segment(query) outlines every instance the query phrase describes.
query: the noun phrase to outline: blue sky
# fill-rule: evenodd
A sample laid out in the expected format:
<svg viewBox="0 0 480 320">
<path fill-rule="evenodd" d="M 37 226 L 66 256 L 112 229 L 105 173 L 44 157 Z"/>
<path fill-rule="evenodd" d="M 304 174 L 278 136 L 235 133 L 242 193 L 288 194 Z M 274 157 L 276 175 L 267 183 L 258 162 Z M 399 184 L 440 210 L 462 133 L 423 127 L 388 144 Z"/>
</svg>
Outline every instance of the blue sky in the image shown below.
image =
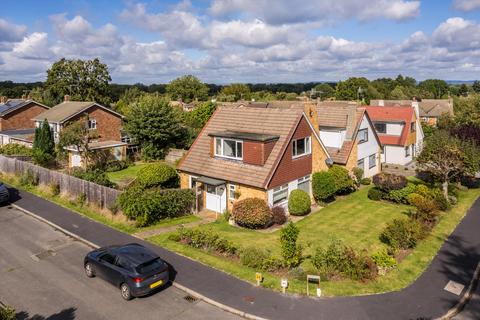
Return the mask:
<svg viewBox="0 0 480 320">
<path fill-rule="evenodd" d="M 439 78 L 454 80 L 469 80 L 478 78 L 480 67 L 480 0 L 312 0 L 308 1 L 284 0 L 269 1 L 263 0 L 137 1 L 133 0 L 117 1 L 102 0 L 92 1 L 27 0 L 21 1 L 2 0 L 2 9 L 0 13 L 0 80 L 29 81 L 44 80 L 48 69 L 53 62 L 63 57 L 87 59 L 98 57 L 108 65 L 114 82 L 123 83 L 142 83 L 165 82 L 184 74 L 193 74 L 208 82 L 219 83 L 242 82 L 295 82 L 339 80 L 352 76 L 364 76 L 372 79 L 385 76 L 393 77 L 400 73 L 420 79 Z"/>
</svg>

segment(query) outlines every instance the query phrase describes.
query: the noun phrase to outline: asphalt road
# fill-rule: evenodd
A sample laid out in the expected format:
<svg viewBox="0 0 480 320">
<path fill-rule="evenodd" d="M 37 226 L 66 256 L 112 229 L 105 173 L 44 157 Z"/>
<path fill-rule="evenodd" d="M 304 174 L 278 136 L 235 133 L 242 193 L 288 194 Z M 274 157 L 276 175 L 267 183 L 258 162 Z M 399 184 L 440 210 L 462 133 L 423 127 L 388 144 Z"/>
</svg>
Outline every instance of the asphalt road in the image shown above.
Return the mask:
<svg viewBox="0 0 480 320">
<path fill-rule="evenodd" d="M 18 319 L 54 320 L 63 319 L 187 319 L 241 319 L 199 300 L 192 302 L 183 299 L 187 294 L 176 288 L 170 287 L 153 295 L 128 301 L 123 300 L 118 289 L 98 278 L 91 279 L 86 277 L 83 270 L 83 258 L 90 248 L 43 223 L 13 208 L 0 206 L 0 301 L 16 307 Z"/>
</svg>

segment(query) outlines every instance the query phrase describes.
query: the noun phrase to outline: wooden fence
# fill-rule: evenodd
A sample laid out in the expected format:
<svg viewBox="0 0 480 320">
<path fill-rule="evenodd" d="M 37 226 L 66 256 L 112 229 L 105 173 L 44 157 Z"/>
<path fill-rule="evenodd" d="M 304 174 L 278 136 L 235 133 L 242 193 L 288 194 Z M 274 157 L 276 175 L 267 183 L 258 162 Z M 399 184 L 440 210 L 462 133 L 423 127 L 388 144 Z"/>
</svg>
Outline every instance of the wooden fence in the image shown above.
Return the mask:
<svg viewBox="0 0 480 320">
<path fill-rule="evenodd" d="M 107 208 L 115 203 L 118 196 L 120 195 L 121 191 L 103 186 L 62 173 L 35 165 L 31 163 L 19 160 L 14 158 L 10 158 L 0 155 L 0 171 L 6 173 L 20 176 L 29 171 L 38 176 L 39 182 L 40 184 L 49 185 L 54 183 L 58 184 L 62 193 L 67 193 L 74 197 L 78 197 L 81 193 L 85 194 L 87 202 L 96 204 L 102 208 Z"/>
</svg>

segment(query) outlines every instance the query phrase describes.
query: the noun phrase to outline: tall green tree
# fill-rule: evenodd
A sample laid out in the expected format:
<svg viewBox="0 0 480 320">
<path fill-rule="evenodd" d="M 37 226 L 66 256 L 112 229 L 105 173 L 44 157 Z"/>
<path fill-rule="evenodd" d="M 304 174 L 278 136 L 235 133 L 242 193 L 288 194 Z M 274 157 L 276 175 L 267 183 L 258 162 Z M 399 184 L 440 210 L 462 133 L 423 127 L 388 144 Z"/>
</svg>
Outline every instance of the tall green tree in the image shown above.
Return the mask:
<svg viewBox="0 0 480 320">
<path fill-rule="evenodd" d="M 196 100 L 201 101 L 207 100 L 208 96 L 208 87 L 196 77 L 192 75 L 186 75 L 173 80 L 166 86 L 166 91 L 172 100 L 178 100 L 180 99 L 184 102 L 189 103 Z"/>
<path fill-rule="evenodd" d="M 137 100 L 141 95 L 145 94 L 145 92 L 141 90 L 136 86 L 133 86 L 133 87 L 126 89 L 119 99 L 115 105 L 115 109 L 116 111 L 121 113 L 122 114 L 127 114 L 129 106 Z"/>
<path fill-rule="evenodd" d="M 181 111 L 171 106 L 168 100 L 157 94 L 147 94 L 142 96 L 130 106 L 125 121 L 125 130 L 140 144 L 142 151 L 142 156 L 145 160 L 162 159 L 170 147 L 181 146 L 186 143 L 188 136 L 186 129 L 181 123 Z"/>
<path fill-rule="evenodd" d="M 316 94 L 316 96 L 311 98 L 319 98 L 322 100 L 336 96 L 335 95 L 335 89 L 330 85 L 326 83 L 322 83 L 315 86 L 314 91 Z"/>
<path fill-rule="evenodd" d="M 248 85 L 239 83 L 234 83 L 223 87 L 222 88 L 219 94 L 219 98 L 227 97 L 231 97 L 232 98 L 227 100 L 231 100 L 235 101 L 242 100 L 249 100 L 251 95 L 250 88 Z"/>
<path fill-rule="evenodd" d="M 110 102 L 109 91 L 109 84 L 111 78 L 106 64 L 101 63 L 99 59 L 87 60 L 71 60 L 63 58 L 55 63 L 51 67 L 47 72 L 47 79 L 45 83 L 45 89 L 52 98 L 54 103 L 59 103 L 63 100 L 65 95 L 70 95 L 72 100 L 95 101 L 107 106 Z"/>
<path fill-rule="evenodd" d="M 444 97 L 448 94 L 448 89 L 449 89 L 448 85 L 445 80 L 435 79 L 426 79 L 428 80 L 421 81 L 418 85 L 418 87 L 423 98 L 429 98 L 440 99 Z"/>
<path fill-rule="evenodd" d="M 468 86 L 466 84 L 462 84 L 459 88 L 458 92 L 458 96 L 468 96 L 469 90 Z"/>
<path fill-rule="evenodd" d="M 480 93 L 480 81 L 477 80 L 473 82 L 472 87 L 473 91 L 476 93 Z"/>
<path fill-rule="evenodd" d="M 358 78 L 356 77 L 352 77 L 344 81 L 337 83 L 335 96 L 337 100 L 357 100 L 366 102 L 368 104 L 371 98 L 376 98 L 381 97 L 377 90 L 371 85 L 369 80 L 363 77 Z"/>
<path fill-rule="evenodd" d="M 89 118 L 85 116 L 78 120 L 70 123 L 65 126 L 60 132 L 59 138 L 59 142 L 57 146 L 57 154 L 65 156 L 67 152 L 66 147 L 73 147 L 77 150 L 82 153 L 82 157 L 86 168 L 96 165 L 94 160 L 95 156 L 95 150 L 91 150 L 90 145 L 89 145 L 91 141 L 98 138 L 98 132 L 95 130 L 89 130 L 86 124 Z"/>
<path fill-rule="evenodd" d="M 49 125 L 48 121 L 45 119 L 40 126 L 35 129 L 35 135 L 32 150 L 32 154 L 34 162 L 42 166 L 46 166 L 50 164 L 55 157 L 55 146 L 53 132 Z"/>
</svg>

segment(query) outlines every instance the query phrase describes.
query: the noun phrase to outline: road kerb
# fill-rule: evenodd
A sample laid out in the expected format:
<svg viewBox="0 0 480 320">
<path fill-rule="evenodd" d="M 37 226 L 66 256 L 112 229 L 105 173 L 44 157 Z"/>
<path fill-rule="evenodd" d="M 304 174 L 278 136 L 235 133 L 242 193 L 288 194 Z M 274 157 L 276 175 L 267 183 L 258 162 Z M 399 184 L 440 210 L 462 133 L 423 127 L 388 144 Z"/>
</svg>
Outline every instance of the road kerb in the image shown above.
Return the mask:
<svg viewBox="0 0 480 320">
<path fill-rule="evenodd" d="M 196 297 L 201 300 L 222 310 L 242 317 L 247 319 L 254 320 L 268 320 L 265 318 L 259 317 L 239 310 L 223 304 L 217 301 L 211 299 L 205 296 L 174 281 L 172 285 L 180 290 L 185 292 Z M 81 237 L 76 234 L 69 231 L 46 219 L 34 213 L 15 204 L 11 204 L 11 206 L 33 217 L 38 220 L 43 222 L 73 238 L 74 238 L 92 248 L 97 249 L 101 247 Z"/>
</svg>

